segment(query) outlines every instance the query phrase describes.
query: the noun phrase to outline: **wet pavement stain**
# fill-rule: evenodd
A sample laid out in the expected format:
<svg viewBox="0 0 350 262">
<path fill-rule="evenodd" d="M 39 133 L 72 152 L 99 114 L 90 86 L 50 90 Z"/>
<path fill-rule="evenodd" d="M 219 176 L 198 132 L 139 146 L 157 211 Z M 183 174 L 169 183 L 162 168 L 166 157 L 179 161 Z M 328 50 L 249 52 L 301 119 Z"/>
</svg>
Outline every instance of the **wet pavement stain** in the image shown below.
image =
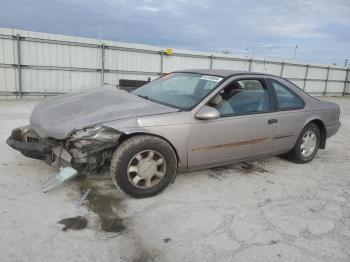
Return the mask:
<svg viewBox="0 0 350 262">
<path fill-rule="evenodd" d="M 233 170 L 245 175 L 252 174 L 256 172 L 261 173 L 265 173 L 269 172 L 269 171 L 259 165 L 257 165 L 251 162 L 241 162 L 243 163 L 233 165 L 229 165 L 211 168 L 208 170 L 210 170 L 209 175 L 208 173 L 209 178 L 221 180 L 225 178 L 228 174 L 229 175 L 231 170 Z"/>
<path fill-rule="evenodd" d="M 262 167 L 261 167 L 250 162 L 242 162 L 240 166 L 239 170 L 243 171 L 243 173 L 249 174 L 255 172 L 263 173 L 267 173 L 268 171 Z"/>
<path fill-rule="evenodd" d="M 97 214 L 100 220 L 100 230 L 108 232 L 115 232 L 119 233 L 123 232 L 126 228 L 124 219 L 121 218 L 114 212 L 113 207 L 117 209 L 122 209 L 121 203 L 122 199 L 121 199 L 116 196 L 104 194 L 100 193 L 99 187 L 93 184 L 98 181 L 91 181 L 91 177 L 87 177 L 82 182 L 81 180 L 81 185 L 79 189 L 82 195 L 90 188 L 91 192 L 87 198 L 88 202 L 87 203 L 87 207 L 96 214 Z"/>
<path fill-rule="evenodd" d="M 126 229 L 123 223 L 123 220 L 119 218 L 115 218 L 107 219 L 109 218 L 105 218 L 101 220 L 101 229 L 102 231 L 111 232 L 117 232 L 119 233 L 125 230 Z"/>
<path fill-rule="evenodd" d="M 134 262 L 152 262 L 154 261 L 156 256 L 154 255 L 156 254 L 152 254 L 147 250 L 148 251 L 144 250 L 141 250 L 138 256 L 131 261 Z"/>
<path fill-rule="evenodd" d="M 138 232 L 133 230 L 132 217 L 123 217 L 122 215 L 128 209 L 124 201 L 125 197 L 119 194 L 113 183 L 108 175 L 98 174 L 100 175 L 90 175 L 78 179 L 79 190 L 82 196 L 89 188 L 91 191 L 87 198 L 85 205 L 88 209 L 96 214 L 99 219 L 99 230 L 109 233 L 103 239 L 107 240 L 117 237 L 129 239 L 131 245 L 130 249 L 134 249 L 133 255 L 123 256 L 120 257 L 121 261 L 146 262 L 152 262 L 160 255 L 159 250 L 154 250 L 143 243 L 142 238 L 138 236 Z"/>
<path fill-rule="evenodd" d="M 214 167 L 209 169 L 208 168 L 209 172 L 208 175 L 210 179 L 216 179 L 220 181 L 227 177 L 229 174 L 230 176 L 230 170 L 234 169 L 234 165 L 227 165 L 225 166 Z"/>
<path fill-rule="evenodd" d="M 66 218 L 59 221 L 56 223 L 63 224 L 64 226 L 62 230 L 63 231 L 67 231 L 68 229 L 77 230 L 81 230 L 87 227 L 87 219 L 81 216 L 77 216 L 77 217 Z"/>
<path fill-rule="evenodd" d="M 167 243 L 171 241 L 173 239 L 169 238 L 164 238 L 163 241 L 165 243 Z"/>
</svg>

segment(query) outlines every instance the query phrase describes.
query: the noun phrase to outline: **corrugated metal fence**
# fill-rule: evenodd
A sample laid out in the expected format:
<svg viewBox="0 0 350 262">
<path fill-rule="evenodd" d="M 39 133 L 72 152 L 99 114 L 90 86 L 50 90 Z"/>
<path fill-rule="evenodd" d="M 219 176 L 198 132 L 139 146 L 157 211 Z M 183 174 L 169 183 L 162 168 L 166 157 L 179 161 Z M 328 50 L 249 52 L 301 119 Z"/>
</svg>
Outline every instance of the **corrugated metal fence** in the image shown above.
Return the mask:
<svg viewBox="0 0 350 262">
<path fill-rule="evenodd" d="M 138 44 L 133 44 L 43 33 L 11 29 L 0 28 L 0 95 L 50 95 L 69 92 L 80 89 L 99 86 L 103 84 L 119 85 L 119 79 L 141 80 L 154 79 L 165 73 L 181 69 L 195 68 L 210 69 L 232 69 L 267 73 L 285 77 L 309 93 L 316 95 L 344 95 L 350 93 L 349 82 L 349 69 L 317 65 L 305 64 L 275 60 L 253 59 L 242 56 L 174 49 L 172 56 L 164 53 L 165 48 Z"/>
</svg>

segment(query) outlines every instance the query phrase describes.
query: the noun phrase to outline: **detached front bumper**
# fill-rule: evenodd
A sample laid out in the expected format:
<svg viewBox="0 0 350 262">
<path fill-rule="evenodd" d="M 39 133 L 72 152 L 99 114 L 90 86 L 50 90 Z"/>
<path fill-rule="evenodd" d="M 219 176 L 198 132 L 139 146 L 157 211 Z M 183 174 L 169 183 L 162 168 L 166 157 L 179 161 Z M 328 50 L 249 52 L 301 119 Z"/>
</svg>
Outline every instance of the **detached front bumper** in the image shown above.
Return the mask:
<svg viewBox="0 0 350 262">
<path fill-rule="evenodd" d="M 52 154 L 52 146 L 44 142 L 38 141 L 24 141 L 23 138 L 20 128 L 19 128 L 12 130 L 11 136 L 7 139 L 6 143 L 11 147 L 19 151 L 25 156 L 31 158 L 42 160 L 46 160 L 44 161 L 50 162 Z"/>
</svg>

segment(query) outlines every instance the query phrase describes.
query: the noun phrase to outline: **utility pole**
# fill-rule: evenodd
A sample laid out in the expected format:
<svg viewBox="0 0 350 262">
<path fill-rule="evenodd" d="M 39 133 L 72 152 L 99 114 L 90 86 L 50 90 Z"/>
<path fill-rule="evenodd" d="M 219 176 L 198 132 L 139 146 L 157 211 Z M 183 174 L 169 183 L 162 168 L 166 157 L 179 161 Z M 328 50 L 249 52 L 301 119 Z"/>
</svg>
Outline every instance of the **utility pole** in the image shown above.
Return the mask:
<svg viewBox="0 0 350 262">
<path fill-rule="evenodd" d="M 17 68 L 18 86 L 18 92 L 21 99 L 23 95 L 22 84 L 22 77 L 21 60 L 21 47 L 20 43 L 21 39 L 19 35 L 19 34 L 16 35 L 17 51 Z"/>
<path fill-rule="evenodd" d="M 295 62 L 297 54 L 298 46 L 298 45 L 295 45 L 293 59 Z"/>
<path fill-rule="evenodd" d="M 245 50 L 245 58 L 248 58 L 248 48 L 243 49 Z"/>
</svg>

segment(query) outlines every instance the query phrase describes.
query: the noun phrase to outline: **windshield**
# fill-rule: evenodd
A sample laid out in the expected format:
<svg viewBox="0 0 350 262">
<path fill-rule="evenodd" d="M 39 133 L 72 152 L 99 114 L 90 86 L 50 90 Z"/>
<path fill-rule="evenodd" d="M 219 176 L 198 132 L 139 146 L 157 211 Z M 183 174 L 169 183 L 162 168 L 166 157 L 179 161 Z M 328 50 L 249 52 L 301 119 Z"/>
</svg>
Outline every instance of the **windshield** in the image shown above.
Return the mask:
<svg viewBox="0 0 350 262">
<path fill-rule="evenodd" d="M 183 110 L 187 110 L 191 109 L 195 106 L 215 88 L 223 78 L 215 76 L 206 75 L 191 73 L 171 73 L 147 84 L 131 92 L 146 99 L 173 107 Z"/>
</svg>

